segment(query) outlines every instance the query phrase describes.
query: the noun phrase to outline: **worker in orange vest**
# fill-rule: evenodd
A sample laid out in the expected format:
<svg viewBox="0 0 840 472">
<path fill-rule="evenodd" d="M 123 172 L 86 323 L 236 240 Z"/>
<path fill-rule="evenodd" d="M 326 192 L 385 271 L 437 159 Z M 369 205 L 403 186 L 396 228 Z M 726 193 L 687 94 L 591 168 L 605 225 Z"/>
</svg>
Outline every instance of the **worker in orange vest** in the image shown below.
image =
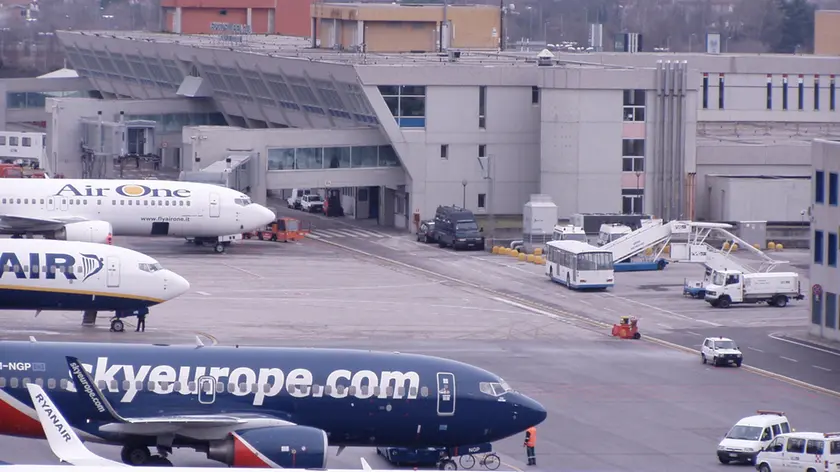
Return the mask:
<svg viewBox="0 0 840 472">
<path fill-rule="evenodd" d="M 536 440 L 536 429 L 533 425 L 526 430 L 526 432 L 524 445 L 526 449 L 528 460 L 528 466 L 535 466 L 536 464 L 535 450 Z"/>
</svg>

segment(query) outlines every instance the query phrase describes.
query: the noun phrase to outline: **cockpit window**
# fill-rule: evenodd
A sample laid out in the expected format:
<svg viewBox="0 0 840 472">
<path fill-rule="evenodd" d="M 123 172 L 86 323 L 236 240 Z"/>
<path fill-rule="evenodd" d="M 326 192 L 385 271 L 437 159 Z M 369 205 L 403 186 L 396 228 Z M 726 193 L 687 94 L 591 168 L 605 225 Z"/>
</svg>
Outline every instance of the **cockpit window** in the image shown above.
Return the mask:
<svg viewBox="0 0 840 472">
<path fill-rule="evenodd" d="M 160 270 L 164 270 L 160 263 L 140 263 L 139 266 L 140 270 L 152 273 Z"/>
<path fill-rule="evenodd" d="M 234 201 L 237 205 L 243 206 L 247 206 L 251 204 L 252 203 L 250 199 L 251 198 L 235 198 Z"/>
<path fill-rule="evenodd" d="M 505 381 L 500 379 L 500 382 L 480 382 L 479 386 L 481 392 L 491 396 L 498 397 L 513 390 L 510 387 Z"/>
</svg>

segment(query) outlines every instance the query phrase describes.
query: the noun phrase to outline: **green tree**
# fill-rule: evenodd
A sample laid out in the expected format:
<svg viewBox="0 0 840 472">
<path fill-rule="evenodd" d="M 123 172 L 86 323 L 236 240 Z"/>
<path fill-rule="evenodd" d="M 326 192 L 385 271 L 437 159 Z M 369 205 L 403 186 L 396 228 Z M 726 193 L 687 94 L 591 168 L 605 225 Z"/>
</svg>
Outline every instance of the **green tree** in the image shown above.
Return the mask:
<svg viewBox="0 0 840 472">
<path fill-rule="evenodd" d="M 779 25 L 778 36 L 772 51 L 779 53 L 791 53 L 811 51 L 813 46 L 814 23 L 815 7 L 804 0 L 779 0 L 779 9 L 781 13 L 781 20 Z"/>
</svg>

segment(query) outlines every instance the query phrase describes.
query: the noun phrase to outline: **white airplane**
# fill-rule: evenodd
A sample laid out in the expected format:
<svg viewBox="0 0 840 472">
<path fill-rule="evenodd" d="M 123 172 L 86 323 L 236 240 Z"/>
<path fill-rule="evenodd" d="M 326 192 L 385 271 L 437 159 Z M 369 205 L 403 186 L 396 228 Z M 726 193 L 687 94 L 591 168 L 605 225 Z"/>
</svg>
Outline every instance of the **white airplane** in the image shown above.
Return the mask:
<svg viewBox="0 0 840 472">
<path fill-rule="evenodd" d="M 52 239 L 110 244 L 113 235 L 138 236 L 173 236 L 191 239 L 198 245 L 212 244 L 218 253 L 222 253 L 230 242 L 225 236 L 236 235 L 262 228 L 276 220 L 276 215 L 266 207 L 252 202 L 249 197 L 238 191 L 210 184 L 178 181 L 139 180 L 27 179 L 3 179 L 0 189 L 0 234 L 11 234 L 17 237 L 39 235 Z"/>
<path fill-rule="evenodd" d="M 116 316 L 111 321 L 111 329 L 122 332 L 124 325 L 121 317 L 148 313 L 149 307 L 168 301 L 186 292 L 190 287 L 189 282 L 178 274 L 164 268 L 154 259 L 144 254 L 122 247 L 94 243 L 37 239 L 18 239 L 2 238 L 0 242 L 0 309 L 17 310 L 63 310 L 84 311 L 84 324 L 94 324 L 98 311 L 114 311 Z"/>
<path fill-rule="evenodd" d="M 49 397 L 43 388 L 34 383 L 28 383 L 27 387 L 38 417 L 52 451 L 61 462 L 80 467 L 91 472 L 117 472 L 129 466 L 139 471 L 161 470 L 157 467 L 143 466 L 132 466 L 98 456 L 86 447 Z M 0 465 L 0 472 L 56 472 L 64 469 L 64 465 Z M 182 472 L 216 472 L 218 467 L 171 467 L 167 469 Z M 374 472 L 385 472 L 383 471 L 374 471 L 364 458 L 361 458 L 362 470 Z M 316 469 L 325 472 L 350 472 L 354 469 Z M 253 471 L 264 471 L 264 468 L 237 468 L 238 470 Z M 288 471 L 297 472 L 310 471 L 314 469 L 282 469 Z"/>
</svg>

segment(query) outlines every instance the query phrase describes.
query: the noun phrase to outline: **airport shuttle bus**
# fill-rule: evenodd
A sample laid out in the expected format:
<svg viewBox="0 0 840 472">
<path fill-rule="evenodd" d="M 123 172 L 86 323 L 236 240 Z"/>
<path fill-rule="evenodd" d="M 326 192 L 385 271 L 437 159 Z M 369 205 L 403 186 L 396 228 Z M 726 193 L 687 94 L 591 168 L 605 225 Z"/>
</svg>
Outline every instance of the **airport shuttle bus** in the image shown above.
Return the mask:
<svg viewBox="0 0 840 472">
<path fill-rule="evenodd" d="M 583 242 L 570 240 L 548 241 L 545 268 L 545 272 L 552 281 L 565 285 L 571 289 L 606 289 L 614 286 L 614 268 L 612 252 L 603 250 Z"/>
</svg>

